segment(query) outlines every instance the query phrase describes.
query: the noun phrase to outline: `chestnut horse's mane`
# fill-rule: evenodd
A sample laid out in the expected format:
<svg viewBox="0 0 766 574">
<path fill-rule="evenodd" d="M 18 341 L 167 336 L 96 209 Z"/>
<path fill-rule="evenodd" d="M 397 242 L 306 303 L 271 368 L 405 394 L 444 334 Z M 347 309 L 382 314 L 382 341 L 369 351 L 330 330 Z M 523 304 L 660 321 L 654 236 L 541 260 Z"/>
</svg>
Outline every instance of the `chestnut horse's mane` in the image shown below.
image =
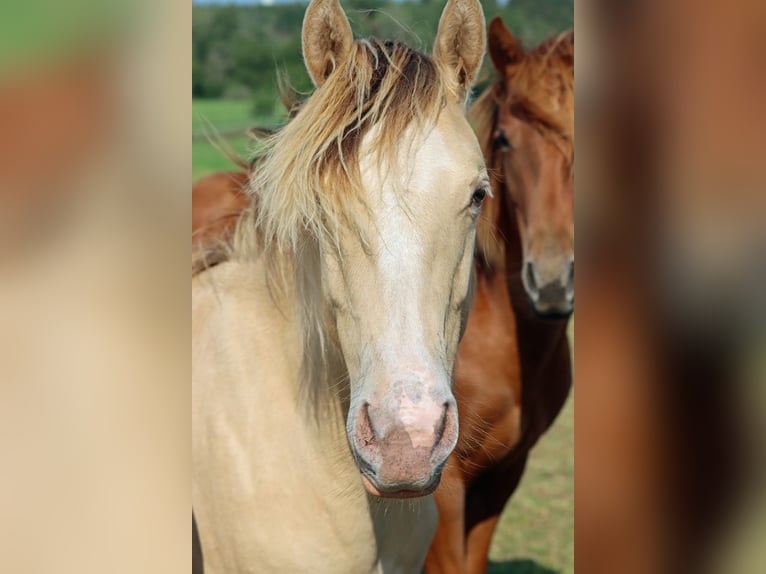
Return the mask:
<svg viewBox="0 0 766 574">
<path fill-rule="evenodd" d="M 570 29 L 543 42 L 525 54 L 511 71 L 513 80 L 507 83 L 504 78 L 497 77 L 476 100 L 471 109 L 471 119 L 489 168 L 495 167 L 491 163 L 495 142 L 494 132 L 496 125 L 498 106 L 500 102 L 509 103 L 518 116 L 531 123 L 562 152 L 570 165 L 574 163 L 574 32 Z M 491 202 L 480 218 L 477 231 L 477 252 L 491 262 L 498 260 L 498 243 L 497 230 L 493 228 L 498 214 L 490 212 L 497 207 L 497 202 Z"/>
</svg>

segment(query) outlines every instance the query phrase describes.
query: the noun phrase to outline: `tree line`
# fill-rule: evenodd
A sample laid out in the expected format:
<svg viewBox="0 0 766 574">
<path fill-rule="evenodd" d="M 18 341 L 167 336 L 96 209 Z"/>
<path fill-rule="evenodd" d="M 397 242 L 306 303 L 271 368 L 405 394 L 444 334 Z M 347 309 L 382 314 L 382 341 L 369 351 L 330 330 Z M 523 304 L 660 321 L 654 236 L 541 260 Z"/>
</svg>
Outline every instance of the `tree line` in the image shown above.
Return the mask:
<svg viewBox="0 0 766 574">
<path fill-rule="evenodd" d="M 193 5 L 193 98 L 224 98 L 251 99 L 257 113 L 268 115 L 274 111 L 278 68 L 286 72 L 293 86 L 302 91 L 308 91 L 311 85 L 301 59 L 300 33 L 305 7 L 304 3 L 268 6 L 248 5 Z M 395 2 L 391 0 L 345 0 L 343 4 L 357 37 L 375 36 L 387 39 L 400 39 L 415 47 L 429 52 L 445 0 L 422 0 L 418 2 Z M 531 46 L 573 25 L 573 0 L 514 0 L 503 4 L 495 0 L 482 0 L 487 19 L 499 14 L 526 46 Z"/>
</svg>

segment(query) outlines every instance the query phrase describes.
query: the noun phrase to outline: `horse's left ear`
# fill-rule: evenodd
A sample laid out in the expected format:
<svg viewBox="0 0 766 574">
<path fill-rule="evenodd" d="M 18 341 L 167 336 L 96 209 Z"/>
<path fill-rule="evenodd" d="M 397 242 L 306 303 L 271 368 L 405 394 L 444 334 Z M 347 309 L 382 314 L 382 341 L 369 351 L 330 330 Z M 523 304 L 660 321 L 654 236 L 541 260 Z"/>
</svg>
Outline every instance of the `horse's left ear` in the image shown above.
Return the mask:
<svg viewBox="0 0 766 574">
<path fill-rule="evenodd" d="M 441 17 L 433 51 L 434 60 L 451 75 L 457 85 L 458 98 L 465 99 L 479 71 L 484 56 L 486 39 L 484 14 L 479 0 L 449 0 Z"/>
<path fill-rule="evenodd" d="M 574 66 L 574 30 L 570 29 L 561 35 L 556 47 L 559 57 L 568 65 L 572 67 Z"/>
<path fill-rule="evenodd" d="M 320 87 L 332 72 L 348 57 L 354 42 L 351 28 L 348 20 L 338 0 L 313 0 L 308 7 L 304 17 L 302 35 L 302 49 L 307 70 L 315 86 Z"/>
<path fill-rule="evenodd" d="M 495 68 L 501 75 L 505 76 L 508 68 L 509 67 L 519 63 L 524 57 L 524 51 L 518 41 L 499 16 L 495 16 L 490 23 L 488 35 L 489 53 Z"/>
</svg>

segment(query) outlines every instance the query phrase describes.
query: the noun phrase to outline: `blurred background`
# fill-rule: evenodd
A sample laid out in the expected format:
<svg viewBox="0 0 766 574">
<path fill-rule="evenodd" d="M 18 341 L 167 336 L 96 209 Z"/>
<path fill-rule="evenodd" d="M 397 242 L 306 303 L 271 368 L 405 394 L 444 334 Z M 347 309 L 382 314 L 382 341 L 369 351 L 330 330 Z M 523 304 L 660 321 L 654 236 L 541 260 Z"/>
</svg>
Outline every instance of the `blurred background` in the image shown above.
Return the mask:
<svg viewBox="0 0 766 574">
<path fill-rule="evenodd" d="M 190 436 L 189 281 L 190 159 L 189 150 L 191 8 L 190 4 L 118 0 L 14 0 L 0 3 L 0 457 L 0 572 L 170 572 L 190 569 Z"/>
<path fill-rule="evenodd" d="M 575 415 L 575 570 L 589 573 L 752 573 L 764 571 L 763 541 L 766 537 L 764 418 L 766 391 L 766 176 L 766 108 L 766 5 L 760 0 L 684 0 L 617 3 L 597 0 L 576 4 L 576 107 L 578 169 L 576 189 L 578 317 L 576 347 L 577 408 Z"/>
</svg>

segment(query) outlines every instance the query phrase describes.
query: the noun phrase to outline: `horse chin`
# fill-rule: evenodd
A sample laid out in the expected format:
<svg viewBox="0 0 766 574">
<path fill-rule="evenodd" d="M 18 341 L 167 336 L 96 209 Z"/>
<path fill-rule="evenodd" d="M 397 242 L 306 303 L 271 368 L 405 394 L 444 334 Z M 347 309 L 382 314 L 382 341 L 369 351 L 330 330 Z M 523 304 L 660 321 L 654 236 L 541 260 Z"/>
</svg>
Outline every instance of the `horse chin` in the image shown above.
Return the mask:
<svg viewBox="0 0 766 574">
<path fill-rule="evenodd" d="M 370 494 L 382 498 L 402 499 L 411 498 L 416 498 L 426 496 L 433 493 L 439 484 L 439 479 L 435 480 L 423 489 L 419 490 L 382 490 L 367 476 L 361 472 L 362 482 L 366 491 Z"/>
<path fill-rule="evenodd" d="M 535 316 L 544 320 L 565 320 L 571 317 L 574 311 L 574 301 L 561 306 L 548 306 L 543 309 L 539 308 L 536 303 L 528 299 L 531 308 Z"/>
</svg>

